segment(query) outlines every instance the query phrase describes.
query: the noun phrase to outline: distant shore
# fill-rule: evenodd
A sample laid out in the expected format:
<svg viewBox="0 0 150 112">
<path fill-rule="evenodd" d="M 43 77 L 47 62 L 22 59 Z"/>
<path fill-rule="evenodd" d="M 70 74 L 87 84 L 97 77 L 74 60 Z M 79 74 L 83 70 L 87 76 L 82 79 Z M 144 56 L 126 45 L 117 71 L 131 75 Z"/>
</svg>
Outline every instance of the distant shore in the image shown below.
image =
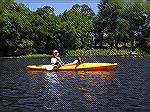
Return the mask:
<svg viewBox="0 0 150 112">
<path fill-rule="evenodd" d="M 62 54 L 60 55 L 69 56 L 115 56 L 128 57 L 132 56 L 136 57 L 149 56 L 150 56 L 150 54 L 141 53 L 137 52 L 135 52 L 132 54 L 129 50 L 117 49 L 92 49 L 88 50 L 84 49 L 79 49 L 75 50 L 69 50 L 66 54 Z M 0 57 L 1 58 L 31 58 L 46 57 L 50 57 L 50 55 L 46 54 L 27 54 L 29 55 L 18 56 L 2 57 Z"/>
<path fill-rule="evenodd" d="M 72 50 L 68 51 L 67 55 L 70 56 L 125 56 L 123 57 L 135 56 L 139 57 L 142 56 L 150 56 L 150 54 L 146 54 L 145 52 L 137 51 L 139 50 L 133 51 L 128 50 L 130 49 L 89 49 L 91 50 L 84 49 L 80 50 L 82 49 L 78 49 L 76 50 Z"/>
</svg>

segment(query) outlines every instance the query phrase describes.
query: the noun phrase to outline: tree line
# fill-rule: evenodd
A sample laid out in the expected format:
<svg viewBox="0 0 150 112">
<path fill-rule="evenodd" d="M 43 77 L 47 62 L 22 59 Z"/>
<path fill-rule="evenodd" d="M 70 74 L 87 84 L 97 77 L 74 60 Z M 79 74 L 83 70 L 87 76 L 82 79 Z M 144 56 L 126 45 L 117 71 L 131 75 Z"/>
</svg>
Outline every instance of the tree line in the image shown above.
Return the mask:
<svg viewBox="0 0 150 112">
<path fill-rule="evenodd" d="M 93 11 L 88 5 L 84 4 L 81 5 L 77 4 L 73 5 L 70 10 L 66 10 L 61 14 L 57 16 L 54 12 L 54 8 L 47 6 L 42 7 L 37 9 L 36 11 L 32 11 L 23 4 L 18 4 L 13 1 L 15 0 L 1 0 L 0 3 L 0 35 L 0 56 L 15 56 L 28 54 L 35 53 L 47 53 L 49 54 L 51 50 L 56 49 L 60 50 L 61 52 L 65 53 L 69 50 L 87 48 L 85 49 L 98 48 L 106 48 L 129 49 L 133 49 L 138 48 L 143 51 L 148 52 L 149 47 L 146 43 L 150 37 L 150 13 L 149 2 L 138 3 L 134 2 L 133 3 L 117 2 L 110 2 L 107 0 L 102 0 L 98 5 L 98 12 L 96 15 Z"/>
</svg>

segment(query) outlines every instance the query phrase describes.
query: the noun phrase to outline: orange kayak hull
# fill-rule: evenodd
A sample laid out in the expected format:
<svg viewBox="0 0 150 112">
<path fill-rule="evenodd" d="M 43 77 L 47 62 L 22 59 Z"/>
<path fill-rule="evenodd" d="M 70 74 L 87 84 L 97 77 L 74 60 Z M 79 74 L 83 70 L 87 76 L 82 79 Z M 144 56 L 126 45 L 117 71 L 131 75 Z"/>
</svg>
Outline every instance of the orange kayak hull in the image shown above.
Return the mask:
<svg viewBox="0 0 150 112">
<path fill-rule="evenodd" d="M 51 71 L 76 71 L 80 70 L 91 71 L 110 71 L 116 68 L 117 67 L 117 63 L 83 63 L 79 64 L 67 64 L 58 68 L 55 68 Z M 46 66 L 50 66 L 48 65 L 29 65 L 25 68 L 30 71 L 33 70 L 31 71 L 35 70 L 44 71 L 48 70 L 46 68 Z"/>
</svg>

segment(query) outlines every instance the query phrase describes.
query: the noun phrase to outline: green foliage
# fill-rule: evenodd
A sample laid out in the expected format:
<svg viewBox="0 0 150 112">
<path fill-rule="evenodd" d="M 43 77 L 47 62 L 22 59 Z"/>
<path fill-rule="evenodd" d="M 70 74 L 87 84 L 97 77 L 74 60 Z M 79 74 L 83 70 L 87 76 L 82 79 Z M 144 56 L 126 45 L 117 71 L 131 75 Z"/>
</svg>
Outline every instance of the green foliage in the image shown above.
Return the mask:
<svg viewBox="0 0 150 112">
<path fill-rule="evenodd" d="M 31 48 L 33 47 L 33 41 L 26 39 L 22 39 L 17 45 L 18 48 L 17 49 L 15 52 L 19 55 L 21 54 L 25 55 L 26 54 L 30 54 L 35 52 L 35 49 Z"/>
<path fill-rule="evenodd" d="M 118 47 L 118 44 L 122 44 L 123 47 L 129 47 L 133 50 L 135 50 L 136 47 L 140 47 L 144 52 L 146 49 L 144 42 L 145 44 L 145 38 L 148 38 L 149 26 L 150 23 L 149 18 L 150 14 L 146 4 L 147 2 L 142 3 L 139 1 L 129 2 L 118 2 L 121 0 L 118 0 L 114 1 L 103 1 L 103 3 L 98 4 L 99 10 L 98 14 L 95 21 L 95 27 L 96 37 L 95 41 L 100 45 L 98 46 L 102 46 L 104 43 L 109 45 L 112 47 Z M 129 45 L 130 43 L 130 46 L 126 46 L 127 44 Z M 105 33 L 105 37 L 104 35 Z"/>
<path fill-rule="evenodd" d="M 77 4 L 73 5 L 71 10 L 75 10 L 75 11 L 80 13 L 84 15 L 85 16 L 86 16 L 91 20 L 93 20 L 95 16 L 95 14 L 91 8 L 87 5 L 86 4 L 78 5 L 80 4 Z"/>
<path fill-rule="evenodd" d="M 76 50 L 69 50 L 67 53 L 67 55 L 76 56 L 86 56 L 101 55 L 110 56 L 111 55 L 112 56 L 117 55 L 128 56 L 129 54 L 129 50 L 125 50 L 121 49 L 117 50 L 119 49 L 93 49 L 89 50 L 85 49 L 78 49 Z"/>
<path fill-rule="evenodd" d="M 134 48 L 138 53 L 140 48 L 140 52 L 147 51 L 148 47 L 146 43 L 148 38 L 150 38 L 150 11 L 149 2 L 142 2 L 138 1 L 130 2 L 120 2 L 120 0 L 111 1 L 107 0 L 103 0 L 102 3 L 98 4 L 99 11 L 96 16 L 93 11 L 88 5 L 84 4 L 81 5 L 77 4 L 73 5 L 71 9 L 65 11 L 60 15 L 54 15 L 54 7 L 46 6 L 39 8 L 34 12 L 30 11 L 24 4 L 18 4 L 13 1 L 15 0 L 0 0 L 0 40 L 0 55 L 5 56 L 26 55 L 34 53 L 40 54 L 47 53 L 47 54 L 54 49 L 57 49 L 64 53 L 71 50 L 78 49 L 88 49 L 94 47 L 108 47 L 120 49 L 125 49 L 127 44 L 131 46 L 127 47 Z M 113 52 L 103 53 L 107 55 L 112 55 L 116 50 L 112 50 Z M 98 51 L 87 51 L 89 55 L 89 53 L 93 54 Z M 95 42 L 94 44 L 93 39 Z"/>
<path fill-rule="evenodd" d="M 20 58 L 31 58 L 44 57 L 49 57 L 49 55 L 47 54 L 26 54 L 28 55 L 17 56 Z"/>
<path fill-rule="evenodd" d="M 3 51 L 5 55 L 18 55 L 18 52 L 24 53 L 20 51 L 18 51 L 19 47 L 18 45 L 21 44 L 21 43 L 23 39 L 27 39 L 31 38 L 29 36 L 31 32 L 30 31 L 29 24 L 30 26 L 29 20 L 28 22 L 27 17 L 26 15 L 30 13 L 29 9 L 27 8 L 22 4 L 16 4 L 11 2 L 11 4 L 6 2 L 4 2 L 3 5 L 8 6 L 2 11 L 2 15 L 0 20 L 1 28 L 1 32 L 0 30 L 1 36 L 1 43 L 0 48 L 2 53 Z M 25 50 L 24 54 L 29 51 Z"/>
<path fill-rule="evenodd" d="M 54 14 L 54 8 L 53 8 L 49 6 L 45 6 L 42 8 L 38 8 L 36 11 L 36 13 L 40 15 L 49 14 Z"/>
<path fill-rule="evenodd" d="M 62 46 L 65 48 L 70 49 L 74 49 L 83 47 L 87 47 L 89 45 L 88 41 L 90 41 L 92 37 L 89 35 L 93 28 L 93 23 L 89 20 L 88 16 L 83 15 L 83 14 L 76 10 L 73 9 L 69 11 L 65 11 L 61 16 L 60 14 L 61 21 L 62 21 L 60 26 L 61 32 L 60 32 L 62 36 L 60 39 L 62 43 L 63 41 Z M 63 40 L 66 39 L 67 39 L 67 41 Z M 88 42 L 85 42 L 86 41 Z"/>
</svg>

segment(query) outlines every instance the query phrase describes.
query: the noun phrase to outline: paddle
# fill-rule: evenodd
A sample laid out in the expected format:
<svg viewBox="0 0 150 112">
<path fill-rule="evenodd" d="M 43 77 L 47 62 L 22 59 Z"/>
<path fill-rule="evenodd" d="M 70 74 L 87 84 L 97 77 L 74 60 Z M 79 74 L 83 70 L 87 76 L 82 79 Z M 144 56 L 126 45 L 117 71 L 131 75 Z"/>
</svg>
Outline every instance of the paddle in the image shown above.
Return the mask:
<svg viewBox="0 0 150 112">
<path fill-rule="evenodd" d="M 72 63 L 77 64 L 77 66 L 81 64 L 82 62 L 83 64 L 83 61 L 79 55 L 78 60 L 76 60 Z M 46 65 L 46 70 L 51 71 L 55 68 L 53 67 L 57 67 L 54 65 Z M 55 58 L 60 62 L 58 63 L 62 63 L 61 59 L 60 61 L 56 56 Z"/>
<path fill-rule="evenodd" d="M 50 71 L 54 69 L 55 66 L 53 65 L 46 65 L 46 70 Z"/>
</svg>

